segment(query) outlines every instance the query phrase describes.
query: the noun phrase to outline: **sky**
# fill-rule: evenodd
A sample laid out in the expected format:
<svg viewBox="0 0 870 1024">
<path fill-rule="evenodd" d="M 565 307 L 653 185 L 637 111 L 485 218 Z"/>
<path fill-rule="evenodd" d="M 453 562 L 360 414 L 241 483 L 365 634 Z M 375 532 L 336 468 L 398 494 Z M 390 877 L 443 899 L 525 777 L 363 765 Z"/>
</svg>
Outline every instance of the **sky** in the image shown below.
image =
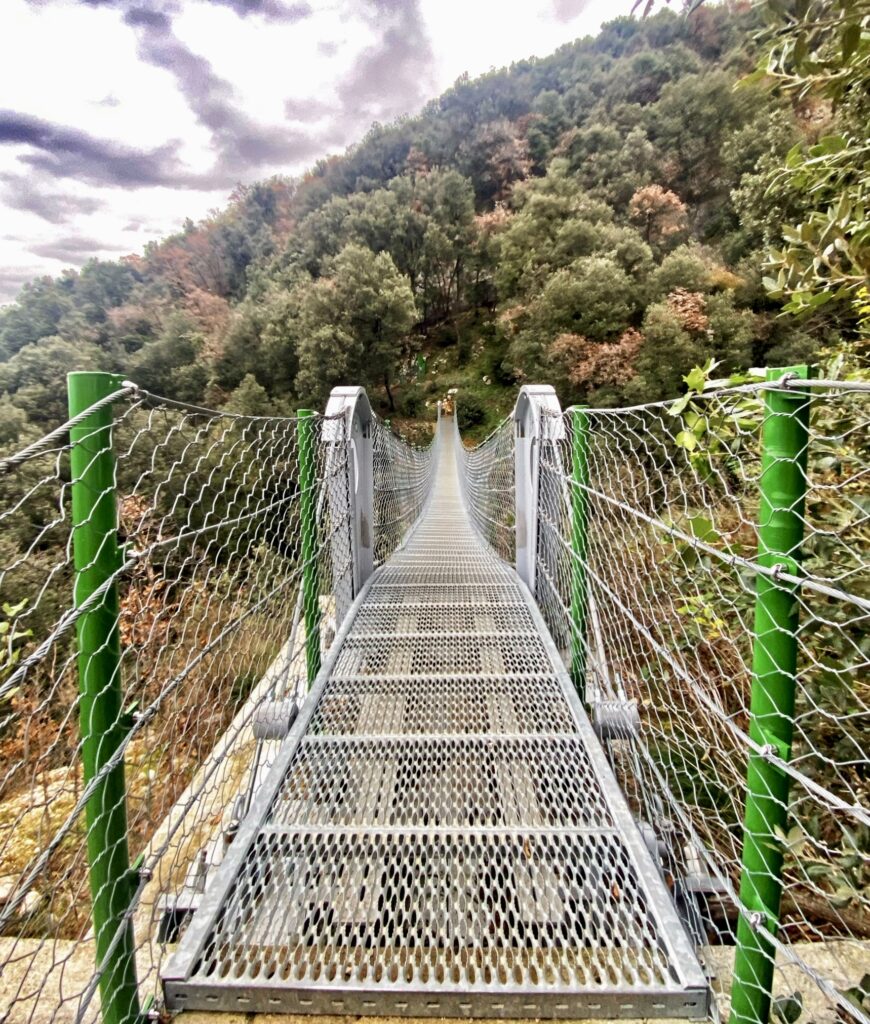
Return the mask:
<svg viewBox="0 0 870 1024">
<path fill-rule="evenodd" d="M 472 76 L 531 55 L 543 56 L 579 36 L 596 33 L 602 22 L 630 10 L 630 0 L 1 0 L 0 5 L 0 303 L 10 301 L 27 279 L 83 265 L 90 257 L 119 258 L 224 205 L 234 187 L 280 173 L 297 175 L 327 153 L 338 153 L 363 136 L 372 121 L 387 122 L 402 114 L 413 114 L 467 71 Z"/>
</svg>

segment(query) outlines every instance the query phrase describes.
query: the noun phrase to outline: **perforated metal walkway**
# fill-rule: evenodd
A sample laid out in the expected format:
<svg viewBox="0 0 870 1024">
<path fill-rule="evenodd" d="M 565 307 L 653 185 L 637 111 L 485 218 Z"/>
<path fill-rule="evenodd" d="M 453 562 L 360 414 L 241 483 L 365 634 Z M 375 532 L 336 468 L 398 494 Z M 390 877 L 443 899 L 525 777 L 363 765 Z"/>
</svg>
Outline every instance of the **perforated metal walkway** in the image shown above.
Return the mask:
<svg viewBox="0 0 870 1024">
<path fill-rule="evenodd" d="M 706 982 L 657 867 L 649 854 L 532 599 L 515 574 L 477 539 L 462 504 L 448 420 L 444 430 L 434 495 L 410 541 L 371 579 L 216 877 L 163 977 L 168 1007 L 251 1011 L 520 1017 L 705 1016 Z"/>
</svg>

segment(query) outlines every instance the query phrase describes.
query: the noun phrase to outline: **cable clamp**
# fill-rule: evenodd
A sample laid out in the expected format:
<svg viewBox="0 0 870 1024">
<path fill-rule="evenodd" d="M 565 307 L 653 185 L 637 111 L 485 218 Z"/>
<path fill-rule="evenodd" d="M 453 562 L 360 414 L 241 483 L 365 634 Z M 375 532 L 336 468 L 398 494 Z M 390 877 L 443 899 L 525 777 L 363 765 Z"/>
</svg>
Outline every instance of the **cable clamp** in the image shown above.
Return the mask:
<svg viewBox="0 0 870 1024">
<path fill-rule="evenodd" d="M 777 748 L 773 743 L 768 743 L 761 746 L 759 751 L 759 755 L 766 760 L 777 757 L 779 753 Z"/>
<path fill-rule="evenodd" d="M 748 918 L 748 922 L 753 931 L 759 932 L 765 928 L 765 915 L 759 911 L 754 911 L 749 913 Z"/>
<path fill-rule="evenodd" d="M 778 582 L 780 580 L 782 573 L 787 572 L 788 568 L 788 565 L 784 563 L 776 563 L 771 568 L 770 575 L 773 580 Z"/>
</svg>

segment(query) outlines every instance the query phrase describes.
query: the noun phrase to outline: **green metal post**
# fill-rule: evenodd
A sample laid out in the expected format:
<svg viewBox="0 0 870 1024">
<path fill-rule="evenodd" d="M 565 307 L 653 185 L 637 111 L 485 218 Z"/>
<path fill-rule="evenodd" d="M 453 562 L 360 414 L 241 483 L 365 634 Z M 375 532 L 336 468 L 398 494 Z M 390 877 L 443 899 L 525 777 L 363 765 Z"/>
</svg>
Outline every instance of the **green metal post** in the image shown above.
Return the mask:
<svg viewBox="0 0 870 1024">
<path fill-rule="evenodd" d="M 588 539 L 587 532 L 588 510 L 588 441 L 589 425 L 587 411 L 582 408 L 573 408 L 571 418 L 572 494 L 571 501 L 571 548 L 572 554 L 570 594 L 571 638 L 570 672 L 571 678 L 582 700 L 586 699 L 586 632 L 588 611 L 587 568 Z"/>
<path fill-rule="evenodd" d="M 135 965 L 133 927 L 128 915 L 133 887 L 128 848 L 125 775 L 123 761 L 100 781 L 86 806 L 88 856 L 97 965 L 105 966 L 99 981 L 103 1024 L 127 1024 L 140 1018 Z M 72 529 L 75 574 L 74 602 L 77 609 L 108 581 L 122 564 L 117 539 L 117 508 L 111 406 L 105 406 L 71 429 Z M 124 737 L 118 620 L 119 604 L 117 587 L 113 582 L 96 603 L 77 620 L 80 731 L 85 784 L 94 778 L 116 752 Z M 85 372 L 68 374 L 68 400 L 70 416 L 77 416 L 120 387 L 121 378 L 107 373 Z"/>
<path fill-rule="evenodd" d="M 762 932 L 777 933 L 782 887 L 783 848 L 778 835 L 786 832 L 789 777 L 762 756 L 751 752 L 748 758 L 740 900 L 750 916 L 739 918 L 731 999 L 731 1024 L 767 1024 L 770 1010 L 775 951 Z M 758 562 L 768 568 L 779 566 L 794 576 L 799 571 L 799 550 L 803 537 L 803 516 L 809 431 L 809 392 L 771 389 L 766 392 L 760 491 Z M 754 741 L 786 761 L 790 758 L 793 733 L 797 660 L 798 605 L 794 586 L 764 575 L 757 576 L 749 734 Z M 804 380 L 810 375 L 806 365 L 767 371 L 767 381 L 776 381 L 787 373 Z"/>
<path fill-rule="evenodd" d="M 298 435 L 300 502 L 303 604 L 306 634 L 306 662 L 309 687 L 313 682 L 321 667 L 319 586 L 317 556 L 317 518 L 315 413 L 310 410 L 298 410 Z"/>
</svg>

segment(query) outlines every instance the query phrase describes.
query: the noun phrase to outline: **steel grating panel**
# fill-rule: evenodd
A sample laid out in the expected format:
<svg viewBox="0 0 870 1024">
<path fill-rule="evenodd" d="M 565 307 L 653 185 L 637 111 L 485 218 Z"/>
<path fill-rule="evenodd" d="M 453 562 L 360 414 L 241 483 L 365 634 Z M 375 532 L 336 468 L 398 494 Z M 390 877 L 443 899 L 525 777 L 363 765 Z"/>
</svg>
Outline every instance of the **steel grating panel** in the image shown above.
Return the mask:
<svg viewBox="0 0 870 1024">
<path fill-rule="evenodd" d="M 432 605 L 452 605 L 456 603 L 471 603 L 483 606 L 505 603 L 523 604 L 522 594 L 514 584 L 497 585 L 461 584 L 448 586 L 432 587 L 403 584 L 378 584 L 372 587 L 367 596 L 367 603 L 400 604 L 417 604 L 423 602 Z"/>
<path fill-rule="evenodd" d="M 366 679 L 329 680 L 314 713 L 309 729 L 309 733 L 400 735 L 430 733 L 509 735 L 532 733 L 566 733 L 576 731 L 574 719 L 557 681 L 546 677 L 509 677 L 483 682 L 478 678 L 423 678 L 397 677 L 386 681 Z"/>
<path fill-rule="evenodd" d="M 707 985 L 659 871 L 648 852 L 536 607 L 514 572 L 478 539 L 463 509 L 450 439 L 444 438 L 430 506 L 406 544 L 372 577 L 351 611 L 309 698 L 162 977 L 168 1008 L 283 1012 L 525 1017 L 703 1017 L 707 1006 Z"/>
<path fill-rule="evenodd" d="M 356 629 L 361 632 L 372 633 L 388 632 L 403 635 L 422 632 L 437 633 L 453 632 L 474 633 L 520 633 L 533 631 L 534 625 L 523 604 L 482 605 L 471 602 L 434 607 L 425 601 L 410 605 L 407 601 L 398 607 L 391 605 L 386 607 L 376 602 L 370 602 L 357 613 L 355 621 Z"/>
<path fill-rule="evenodd" d="M 455 633 L 445 636 L 429 633 L 407 637 L 383 635 L 360 637 L 351 635 L 342 646 L 334 671 L 334 678 L 345 678 L 349 676 L 376 676 L 383 678 L 399 675 L 451 675 L 486 674 L 491 675 L 520 674 L 541 675 L 551 667 L 544 645 L 536 634 L 512 634 L 508 643 L 500 635 L 472 636 Z"/>
<path fill-rule="evenodd" d="M 267 820 L 282 825 L 412 828 L 526 827 L 530 829 L 568 829 L 589 826 L 612 828 L 612 820 L 584 746 L 579 738 L 434 738 L 428 736 L 399 739 L 306 739 L 297 750 Z"/>
<path fill-rule="evenodd" d="M 622 845 L 610 834 L 530 835 L 519 833 L 424 835 L 364 833 L 303 833 L 267 828 L 258 837 L 198 968 L 201 977 L 253 979 L 263 975 L 298 981 L 338 980 L 346 983 L 417 981 L 421 986 L 514 985 L 604 988 L 622 982 L 633 987 L 658 986 L 675 980 L 656 933 L 649 927 L 642 888 Z"/>
</svg>

